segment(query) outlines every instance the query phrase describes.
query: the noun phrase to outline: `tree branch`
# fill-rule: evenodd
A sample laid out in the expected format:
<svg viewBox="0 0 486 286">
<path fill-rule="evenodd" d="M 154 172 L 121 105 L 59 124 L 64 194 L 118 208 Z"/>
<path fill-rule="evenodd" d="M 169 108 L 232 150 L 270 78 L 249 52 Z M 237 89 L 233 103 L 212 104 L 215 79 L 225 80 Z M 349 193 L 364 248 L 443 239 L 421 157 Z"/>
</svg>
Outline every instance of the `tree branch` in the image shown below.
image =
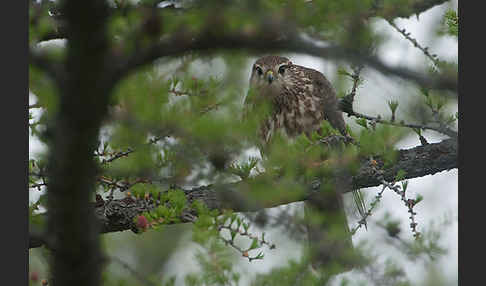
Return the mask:
<svg viewBox="0 0 486 286">
<path fill-rule="evenodd" d="M 409 179 L 431 175 L 446 170 L 457 168 L 457 140 L 449 139 L 439 142 L 402 150 L 398 150 L 397 161 L 389 168 L 383 169 L 383 159 L 377 156 L 372 160 L 363 160 L 359 170 L 352 179 L 354 189 L 378 186 L 384 181 L 394 181 L 397 174 L 400 170 L 405 171 L 404 179 Z M 210 209 L 231 209 L 238 212 L 256 211 L 263 208 L 275 207 L 281 205 L 304 200 L 306 199 L 306 195 L 297 198 L 293 196 L 292 198 L 280 196 L 271 200 L 255 202 L 248 199 L 243 190 L 245 181 L 221 185 L 209 185 L 183 190 L 186 195 L 188 206 L 198 199 Z M 108 201 L 98 201 L 95 206 L 95 212 L 102 225 L 101 233 L 129 230 L 138 231 L 134 221 L 137 216 L 156 207 L 156 202 L 152 199 L 125 197 L 127 198 Z M 181 223 L 194 221 L 196 214 L 194 210 L 188 207 L 181 216 Z M 310 193 L 319 191 L 322 181 L 314 181 L 308 188 Z M 30 237 L 29 247 L 38 247 L 40 243 L 34 243 L 35 237 Z"/>
<path fill-rule="evenodd" d="M 435 131 L 446 135 L 452 138 L 458 138 L 458 133 L 450 128 L 439 122 L 435 122 L 436 125 L 428 124 L 417 124 L 405 123 L 401 121 L 399 122 L 388 120 L 383 119 L 380 117 L 375 117 L 353 111 L 349 112 L 345 112 L 350 116 L 354 116 L 358 118 L 362 118 L 378 123 L 390 125 L 398 127 L 403 127 L 415 129 L 426 129 Z"/>
<path fill-rule="evenodd" d="M 137 68 L 150 63 L 159 58 L 180 55 L 190 52 L 197 51 L 205 52 L 213 50 L 228 49 L 245 49 L 253 51 L 297 52 L 324 58 L 344 60 L 361 65 L 367 65 L 384 74 L 401 77 L 413 81 L 422 86 L 453 91 L 457 92 L 457 78 L 450 76 L 432 76 L 403 67 L 394 67 L 386 64 L 375 56 L 364 55 L 352 49 L 341 46 L 324 45 L 316 39 L 310 39 L 284 22 L 261 24 L 268 26 L 252 31 L 243 30 L 227 32 L 217 31 L 213 27 L 197 34 L 182 30 L 174 35 L 162 39 L 158 42 L 134 54 L 130 58 L 122 59 L 115 72 L 114 81 L 118 80 Z M 224 23 L 214 23 L 210 26 L 225 26 Z"/>
<path fill-rule="evenodd" d="M 226 27 L 228 23 L 210 23 L 205 31 L 199 34 L 192 34 L 182 30 L 172 36 L 167 37 L 147 48 L 134 53 L 132 57 L 121 60 L 121 64 L 117 66 L 112 82 L 116 82 L 138 67 L 148 64 L 161 57 L 181 55 L 191 51 L 207 51 L 221 49 L 245 49 L 256 51 L 298 52 L 325 58 L 338 59 L 368 65 L 384 74 L 398 76 L 415 82 L 420 85 L 432 88 L 445 89 L 457 92 L 457 78 L 451 77 L 431 78 L 427 75 L 401 67 L 393 67 L 386 64 L 376 57 L 363 55 L 341 46 L 330 46 L 324 47 L 320 44 L 316 43 L 317 39 L 303 39 L 295 27 L 290 27 L 288 22 L 272 23 L 263 20 L 258 30 L 265 32 L 261 33 L 243 30 L 227 32 L 214 27 Z M 423 12 L 437 5 L 445 3 L 445 0 L 415 0 L 407 6 L 384 3 L 376 3 L 374 8 L 364 15 L 365 18 L 377 16 L 391 20 L 397 17 L 406 17 Z M 65 37 L 65 32 L 48 33 L 43 40 L 58 37 Z M 273 18 L 269 14 L 266 20 Z"/>
<path fill-rule="evenodd" d="M 375 8 L 370 11 L 368 15 L 369 17 L 376 16 L 384 18 L 390 20 L 397 18 L 408 18 L 414 15 L 418 15 L 436 6 L 441 5 L 450 1 L 448 0 L 418 0 L 408 1 L 408 5 L 404 5 L 403 2 L 397 1 L 391 1 L 375 0 Z"/>
</svg>

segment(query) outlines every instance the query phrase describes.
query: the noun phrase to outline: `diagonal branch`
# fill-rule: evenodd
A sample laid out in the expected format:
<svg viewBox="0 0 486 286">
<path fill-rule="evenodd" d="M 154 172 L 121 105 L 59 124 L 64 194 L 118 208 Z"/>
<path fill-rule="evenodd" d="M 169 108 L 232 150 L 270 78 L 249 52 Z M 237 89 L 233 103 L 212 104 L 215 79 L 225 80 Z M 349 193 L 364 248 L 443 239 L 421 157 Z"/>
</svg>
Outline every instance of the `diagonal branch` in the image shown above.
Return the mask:
<svg viewBox="0 0 486 286">
<path fill-rule="evenodd" d="M 433 62 L 436 67 L 439 65 L 440 61 L 436 54 L 431 54 L 428 49 L 428 47 L 424 47 L 418 43 L 418 41 L 410 36 L 410 32 L 408 32 L 404 29 L 405 28 L 401 29 L 392 21 L 388 21 L 388 22 L 395 30 L 401 34 L 418 49 Z"/>
<path fill-rule="evenodd" d="M 438 143 L 433 143 L 408 149 L 399 150 L 396 162 L 390 167 L 380 172 L 384 164 L 382 158 L 376 157 L 372 160 L 362 160 L 360 168 L 353 178 L 354 188 L 363 188 L 381 185 L 383 181 L 394 181 L 398 171 L 405 171 L 404 179 L 408 179 L 432 175 L 438 172 L 458 168 L 457 153 L 457 140 L 448 139 Z M 307 196 L 295 197 L 275 196 L 266 200 L 250 201 L 244 191 L 245 180 L 239 182 L 222 185 L 210 185 L 184 190 L 189 205 L 198 200 L 205 204 L 209 209 L 231 209 L 238 212 L 256 211 L 262 209 L 305 200 Z M 95 212 L 102 225 L 101 233 L 129 230 L 138 231 L 134 221 L 137 216 L 156 207 L 156 203 L 152 199 L 127 197 L 127 198 L 95 203 Z M 181 222 L 192 222 L 195 217 L 195 210 L 187 208 L 181 216 Z M 322 180 L 308 185 L 309 193 L 319 191 Z M 35 237 L 30 236 L 30 247 L 38 247 L 40 243 L 34 243 Z M 324 178 L 325 181 L 333 178 Z"/>
</svg>

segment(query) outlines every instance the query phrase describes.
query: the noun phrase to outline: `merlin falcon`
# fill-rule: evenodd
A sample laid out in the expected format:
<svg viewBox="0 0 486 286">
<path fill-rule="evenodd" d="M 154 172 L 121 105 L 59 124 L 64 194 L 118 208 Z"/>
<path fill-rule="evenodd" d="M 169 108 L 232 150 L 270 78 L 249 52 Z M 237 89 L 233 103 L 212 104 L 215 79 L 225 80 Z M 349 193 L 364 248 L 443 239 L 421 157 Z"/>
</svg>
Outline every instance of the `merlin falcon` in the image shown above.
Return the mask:
<svg viewBox="0 0 486 286">
<path fill-rule="evenodd" d="M 336 93 L 331 84 L 323 74 L 316 70 L 294 64 L 286 57 L 270 55 L 257 59 L 252 68 L 249 93 L 245 100 L 246 116 L 251 116 L 253 111 L 262 104 L 267 104 L 270 108 L 268 112 L 264 113 L 259 123 L 258 135 L 263 147 L 268 146 L 275 132 L 282 132 L 287 138 L 291 139 L 303 134 L 309 136 L 314 131 L 322 135 L 321 124 L 325 119 L 346 138 L 350 138 L 347 132 L 342 113 L 339 109 Z M 307 200 L 305 204 L 306 218 L 310 212 L 329 214 L 333 217 L 333 221 L 327 221 L 317 225 L 312 225 L 306 222 L 312 264 L 313 268 L 329 266 L 337 262 L 349 270 L 353 247 L 341 196 L 337 191 L 323 192 Z M 254 115 L 262 116 L 262 112 Z"/>
</svg>

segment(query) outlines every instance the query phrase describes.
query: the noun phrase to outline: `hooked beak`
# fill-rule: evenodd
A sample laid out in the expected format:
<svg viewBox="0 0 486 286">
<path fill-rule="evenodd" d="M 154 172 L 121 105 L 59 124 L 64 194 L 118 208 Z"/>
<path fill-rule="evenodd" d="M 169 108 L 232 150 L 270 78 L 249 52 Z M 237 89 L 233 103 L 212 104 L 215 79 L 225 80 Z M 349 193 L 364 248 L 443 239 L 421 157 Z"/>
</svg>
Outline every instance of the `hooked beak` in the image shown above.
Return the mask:
<svg viewBox="0 0 486 286">
<path fill-rule="evenodd" d="M 269 72 L 268 70 L 266 77 L 270 85 L 272 83 L 274 79 L 273 73 L 274 72 L 270 70 Z"/>
</svg>

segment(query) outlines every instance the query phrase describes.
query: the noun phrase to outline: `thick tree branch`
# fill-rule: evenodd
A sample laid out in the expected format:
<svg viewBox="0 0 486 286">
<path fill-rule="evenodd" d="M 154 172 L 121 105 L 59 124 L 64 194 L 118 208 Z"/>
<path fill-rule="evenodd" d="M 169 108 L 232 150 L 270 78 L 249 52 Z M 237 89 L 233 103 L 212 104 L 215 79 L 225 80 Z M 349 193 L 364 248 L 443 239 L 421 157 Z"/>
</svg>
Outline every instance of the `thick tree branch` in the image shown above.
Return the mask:
<svg viewBox="0 0 486 286">
<path fill-rule="evenodd" d="M 242 29 L 229 32 L 214 29 L 214 26 L 224 27 L 225 23 L 211 23 L 211 28 L 199 33 L 192 33 L 186 30 L 182 30 L 174 35 L 166 37 L 151 46 L 136 53 L 126 59 L 122 59 L 115 72 L 114 81 L 118 80 L 139 67 L 148 64 L 161 57 L 176 56 L 195 51 L 207 52 L 222 49 L 244 49 L 252 51 L 269 52 L 297 52 L 324 58 L 339 59 L 362 65 L 367 65 L 384 74 L 401 77 L 413 81 L 422 86 L 433 88 L 457 91 L 457 78 L 452 76 L 432 76 L 403 67 L 394 67 L 386 64 L 375 56 L 366 55 L 353 49 L 340 46 L 334 46 L 321 43 L 316 39 L 310 39 L 297 31 L 295 27 L 291 27 L 286 22 L 263 23 L 261 28 L 250 31 Z"/>
<path fill-rule="evenodd" d="M 404 5 L 403 2 L 397 1 L 376 0 L 375 2 L 374 9 L 371 10 L 368 15 L 369 17 L 375 16 L 382 17 L 386 19 L 391 20 L 397 18 L 408 18 L 414 15 L 418 15 L 436 6 L 450 1 L 448 0 L 418 0 L 408 1 L 408 5 Z"/>
<path fill-rule="evenodd" d="M 364 160 L 352 181 L 355 188 L 363 188 L 381 185 L 383 180 L 388 181 L 394 181 L 397 174 L 400 170 L 405 171 L 404 179 L 409 179 L 431 175 L 446 170 L 457 168 L 457 140 L 448 139 L 438 143 L 434 143 L 398 151 L 397 161 L 389 168 L 383 169 L 383 161 L 379 156 L 372 160 Z M 245 181 L 218 186 L 214 185 L 203 186 L 191 189 L 184 190 L 189 205 L 196 200 L 200 200 L 210 209 L 231 209 L 238 212 L 255 211 L 264 208 L 273 207 L 293 202 L 305 200 L 306 196 L 288 198 L 280 196 L 276 199 L 256 202 L 250 201 L 243 191 Z M 107 201 L 98 201 L 95 206 L 95 211 L 102 225 L 101 233 L 129 230 L 137 231 L 134 220 L 138 215 L 155 207 L 157 203 L 150 199 L 135 199 L 131 196 L 123 199 Z M 190 222 L 195 219 L 195 211 L 189 208 L 181 215 L 181 222 Z M 308 188 L 311 193 L 319 190 L 321 182 L 315 181 Z M 40 246 L 35 237 L 31 237 L 30 247 Z"/>
<path fill-rule="evenodd" d="M 431 175 L 446 170 L 450 170 L 458 167 L 457 155 L 458 145 L 456 139 L 448 139 L 438 143 L 434 143 L 416 147 L 411 149 L 401 150 L 398 151 L 398 159 L 391 167 L 384 170 L 383 179 L 387 181 L 393 181 L 399 170 L 405 171 L 404 179 L 409 179 Z M 365 162 L 361 167 L 357 175 L 353 177 L 353 185 L 357 188 L 363 188 L 377 186 L 381 184 L 380 176 L 372 170 L 372 162 Z M 383 161 L 378 158 L 377 162 L 379 166 L 383 166 Z"/>
<path fill-rule="evenodd" d="M 366 64 L 384 74 L 398 76 L 415 82 L 420 85 L 432 88 L 445 89 L 453 91 L 457 91 L 457 77 L 450 77 L 432 78 L 428 75 L 400 67 L 393 67 L 386 64 L 376 57 L 372 56 L 367 56 L 341 46 L 323 46 L 315 40 L 304 39 L 295 27 L 291 27 L 288 22 L 268 23 L 267 19 L 272 19 L 271 15 L 267 16 L 258 30 L 263 32 L 248 31 L 244 29 L 227 32 L 217 27 L 226 27 L 228 23 L 220 22 L 209 23 L 206 31 L 198 34 L 192 34 L 182 30 L 172 36 L 167 37 L 147 48 L 136 52 L 130 57 L 126 59 L 121 59 L 121 63 L 116 70 L 111 82 L 115 82 L 141 66 L 148 64 L 161 57 L 181 55 L 193 51 L 208 51 L 222 49 L 245 49 L 253 51 L 298 52 L 325 58 L 339 59 L 361 64 Z M 374 8 L 364 15 L 365 18 L 376 16 L 383 17 L 390 20 L 399 17 L 407 17 L 427 10 L 446 1 L 442 0 L 419 0 L 411 2 L 409 6 L 391 4 L 377 0 Z M 48 40 L 54 38 L 58 32 L 46 34 Z M 58 35 L 63 36 L 64 32 Z"/>
</svg>

